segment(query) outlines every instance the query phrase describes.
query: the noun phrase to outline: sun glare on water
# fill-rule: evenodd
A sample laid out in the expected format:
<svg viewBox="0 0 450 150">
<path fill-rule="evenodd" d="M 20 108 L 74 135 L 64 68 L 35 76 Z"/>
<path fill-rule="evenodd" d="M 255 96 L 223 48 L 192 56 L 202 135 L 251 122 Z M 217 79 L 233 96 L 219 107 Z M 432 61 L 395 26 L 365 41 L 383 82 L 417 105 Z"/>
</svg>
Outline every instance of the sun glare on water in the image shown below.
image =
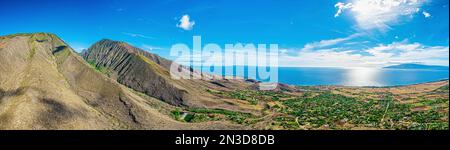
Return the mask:
<svg viewBox="0 0 450 150">
<path fill-rule="evenodd" d="M 349 86 L 383 86 L 383 84 L 379 82 L 380 70 L 381 69 L 373 68 L 351 68 L 353 69 L 349 69 L 345 74 L 345 78 L 346 78 L 344 85 Z"/>
</svg>

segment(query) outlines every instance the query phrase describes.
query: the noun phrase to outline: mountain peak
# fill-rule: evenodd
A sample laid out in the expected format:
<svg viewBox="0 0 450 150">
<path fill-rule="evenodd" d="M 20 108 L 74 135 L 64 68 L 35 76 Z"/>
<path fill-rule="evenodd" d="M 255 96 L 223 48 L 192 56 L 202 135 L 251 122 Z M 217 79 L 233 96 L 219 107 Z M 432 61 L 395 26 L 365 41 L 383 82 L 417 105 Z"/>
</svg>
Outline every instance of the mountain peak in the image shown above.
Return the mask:
<svg viewBox="0 0 450 150">
<path fill-rule="evenodd" d="M 103 39 L 97 42 L 98 43 L 106 43 L 117 44 L 124 43 L 126 42 L 111 40 L 113 39 L 105 39 L 107 38 Z"/>
<path fill-rule="evenodd" d="M 56 34 L 43 32 L 39 32 L 35 33 L 20 33 L 8 35 L 0 36 L 0 39 L 11 39 L 17 37 L 30 37 L 35 40 L 38 40 L 38 42 L 41 42 L 52 39 L 59 39 L 57 40 L 62 41 Z"/>
<path fill-rule="evenodd" d="M 92 47 L 98 46 L 103 47 L 111 47 L 111 48 L 107 50 L 125 50 L 129 53 L 133 53 L 137 54 L 138 53 L 142 53 L 146 52 L 146 51 L 139 49 L 125 42 L 112 40 L 110 39 L 103 39 L 95 43 Z M 92 50 L 92 48 L 89 48 L 88 51 Z"/>
<path fill-rule="evenodd" d="M 1 36 L 2 37 L 11 37 L 22 36 L 26 36 L 41 35 L 52 36 L 56 36 L 55 34 L 47 32 L 36 32 L 34 33 L 19 33 L 7 35 Z"/>
</svg>

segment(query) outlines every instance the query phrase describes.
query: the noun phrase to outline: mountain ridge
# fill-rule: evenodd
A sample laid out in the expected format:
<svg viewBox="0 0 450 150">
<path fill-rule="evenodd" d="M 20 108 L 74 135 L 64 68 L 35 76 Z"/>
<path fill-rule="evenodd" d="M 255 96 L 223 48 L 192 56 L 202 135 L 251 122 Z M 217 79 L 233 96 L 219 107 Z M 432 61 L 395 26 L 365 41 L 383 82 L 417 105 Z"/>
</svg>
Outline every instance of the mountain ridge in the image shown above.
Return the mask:
<svg viewBox="0 0 450 150">
<path fill-rule="evenodd" d="M 405 63 L 407 64 L 403 64 L 388 66 L 383 68 L 392 69 L 418 69 L 435 70 L 447 70 L 450 68 L 447 66 L 429 65 L 419 64 L 415 63 Z"/>
<path fill-rule="evenodd" d="M 0 84 L 0 129 L 242 129 L 243 127 L 222 122 L 212 122 L 193 124 L 182 123 L 172 119 L 168 114 L 174 107 L 151 97 L 145 97 L 107 77 L 90 65 L 62 40 L 53 34 L 45 33 L 35 33 L 33 34 L 18 34 L 0 37 Z"/>
</svg>

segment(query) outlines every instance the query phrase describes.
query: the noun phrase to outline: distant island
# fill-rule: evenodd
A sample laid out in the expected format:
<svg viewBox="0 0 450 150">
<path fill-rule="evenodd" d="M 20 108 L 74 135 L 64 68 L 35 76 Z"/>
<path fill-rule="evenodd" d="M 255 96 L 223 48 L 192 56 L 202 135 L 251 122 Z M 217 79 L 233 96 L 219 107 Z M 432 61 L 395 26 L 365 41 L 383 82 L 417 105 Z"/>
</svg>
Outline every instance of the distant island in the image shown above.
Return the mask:
<svg viewBox="0 0 450 150">
<path fill-rule="evenodd" d="M 389 66 L 383 68 L 394 69 L 418 69 L 435 70 L 449 70 L 449 67 L 447 66 L 443 66 L 429 65 L 417 64 L 411 63 L 407 63 L 409 64 L 404 64 Z"/>
</svg>

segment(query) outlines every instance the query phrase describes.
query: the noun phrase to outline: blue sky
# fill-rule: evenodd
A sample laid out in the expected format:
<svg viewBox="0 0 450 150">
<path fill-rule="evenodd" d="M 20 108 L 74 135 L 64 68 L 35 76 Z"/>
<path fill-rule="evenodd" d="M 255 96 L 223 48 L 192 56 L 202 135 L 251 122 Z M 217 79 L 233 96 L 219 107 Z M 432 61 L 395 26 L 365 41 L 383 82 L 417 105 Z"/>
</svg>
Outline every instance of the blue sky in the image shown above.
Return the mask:
<svg viewBox="0 0 450 150">
<path fill-rule="evenodd" d="M 193 35 L 202 36 L 202 43 L 216 43 L 220 45 L 240 43 L 269 44 L 278 44 L 281 51 L 279 55 L 279 65 L 284 66 L 330 67 L 376 67 L 404 63 L 418 63 L 448 66 L 449 40 L 448 0 L 319 0 L 309 1 L 287 0 L 246 0 L 167 0 L 163 1 L 137 0 L 79 0 L 75 1 L 55 0 L 1 0 L 0 5 L 0 35 L 33 32 L 51 32 L 58 35 L 78 51 L 89 46 L 97 41 L 105 38 L 127 42 L 133 45 L 169 58 L 169 50 L 172 45 L 178 43 L 191 44 Z"/>
</svg>

